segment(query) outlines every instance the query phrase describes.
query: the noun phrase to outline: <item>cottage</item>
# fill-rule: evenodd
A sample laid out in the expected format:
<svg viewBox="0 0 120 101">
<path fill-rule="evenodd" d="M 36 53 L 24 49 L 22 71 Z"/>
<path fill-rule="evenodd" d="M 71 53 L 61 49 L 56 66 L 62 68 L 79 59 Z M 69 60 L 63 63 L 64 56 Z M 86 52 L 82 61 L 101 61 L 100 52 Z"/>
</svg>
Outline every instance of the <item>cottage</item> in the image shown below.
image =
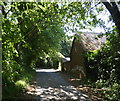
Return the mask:
<svg viewBox="0 0 120 101">
<path fill-rule="evenodd" d="M 85 66 L 84 58 L 83 54 L 84 52 L 96 50 L 100 48 L 103 42 L 105 42 L 105 37 L 99 38 L 97 37 L 98 33 L 87 33 L 83 32 L 85 33 L 81 32 L 83 33 L 77 32 L 79 33 L 75 34 L 72 45 L 71 52 L 70 51 L 70 56 L 69 58 L 67 57 L 68 58 L 64 57 L 62 59 L 62 66 L 63 70 L 69 72 L 73 72 L 77 74 L 78 74 L 81 79 L 86 77 Z"/>
</svg>

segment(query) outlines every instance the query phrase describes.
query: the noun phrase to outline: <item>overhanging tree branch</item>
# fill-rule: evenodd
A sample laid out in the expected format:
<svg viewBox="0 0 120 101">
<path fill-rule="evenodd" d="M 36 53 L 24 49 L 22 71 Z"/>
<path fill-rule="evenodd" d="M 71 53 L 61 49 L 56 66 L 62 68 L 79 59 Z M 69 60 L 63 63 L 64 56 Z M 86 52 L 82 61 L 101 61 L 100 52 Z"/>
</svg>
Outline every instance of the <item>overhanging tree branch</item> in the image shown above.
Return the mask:
<svg viewBox="0 0 120 101">
<path fill-rule="evenodd" d="M 117 30 L 120 36 L 120 12 L 116 4 L 116 2 L 109 2 L 106 0 L 103 1 L 105 2 L 102 2 L 108 10 L 110 13 L 116 26 Z M 103 0 L 101 0 L 101 1 L 102 1 Z"/>
</svg>

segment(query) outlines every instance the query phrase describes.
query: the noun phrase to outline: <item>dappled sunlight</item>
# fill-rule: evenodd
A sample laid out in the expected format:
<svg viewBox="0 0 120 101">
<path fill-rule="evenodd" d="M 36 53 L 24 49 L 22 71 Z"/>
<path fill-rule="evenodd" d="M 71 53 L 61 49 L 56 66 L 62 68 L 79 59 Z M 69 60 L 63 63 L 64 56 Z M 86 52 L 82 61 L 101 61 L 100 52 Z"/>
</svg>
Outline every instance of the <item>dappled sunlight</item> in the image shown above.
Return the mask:
<svg viewBox="0 0 120 101">
<path fill-rule="evenodd" d="M 33 89 L 33 90 L 26 92 L 30 95 L 34 96 L 34 99 L 43 100 L 50 100 L 50 99 L 54 100 L 52 99 L 57 100 L 69 100 L 67 101 L 71 100 L 84 101 L 91 101 L 88 97 L 88 96 L 82 93 L 73 86 L 68 82 L 63 79 L 60 74 L 60 72 L 57 72 L 60 70 L 48 69 L 36 69 L 37 76 L 36 77 L 36 83 L 37 81 L 35 89 Z"/>
<path fill-rule="evenodd" d="M 75 94 L 69 91 L 69 92 L 65 90 L 65 87 L 62 88 L 62 86 L 59 88 L 54 88 L 50 87 L 46 88 L 42 88 L 38 87 L 36 90 L 36 95 L 37 95 L 41 98 L 51 99 L 51 98 L 55 99 L 59 99 L 72 98 L 76 98 L 76 99 L 79 97 L 75 96 Z"/>
<path fill-rule="evenodd" d="M 57 100 L 70 99 L 83 101 L 87 101 L 85 100 L 88 99 L 88 96 L 84 94 L 83 94 L 79 91 L 75 90 L 77 89 L 73 87 L 75 86 L 64 86 L 60 85 L 58 88 L 48 87 L 49 88 L 45 88 L 39 87 L 41 86 L 36 87 L 35 92 L 29 92 L 27 93 L 35 96 L 35 99 L 53 99 Z M 89 101 L 91 100 L 86 100 Z"/>
</svg>

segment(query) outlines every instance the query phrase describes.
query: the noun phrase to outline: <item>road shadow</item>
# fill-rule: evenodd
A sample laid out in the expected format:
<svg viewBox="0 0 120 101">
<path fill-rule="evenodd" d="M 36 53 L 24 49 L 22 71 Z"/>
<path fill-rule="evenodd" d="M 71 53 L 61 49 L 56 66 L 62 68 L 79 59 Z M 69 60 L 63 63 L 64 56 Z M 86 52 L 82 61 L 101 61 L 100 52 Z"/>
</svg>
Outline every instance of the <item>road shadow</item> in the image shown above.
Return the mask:
<svg viewBox="0 0 120 101">
<path fill-rule="evenodd" d="M 60 71 L 59 70 L 49 69 L 36 69 L 36 86 L 34 90 L 32 91 L 26 92 L 30 95 L 34 96 L 33 99 L 35 99 L 39 101 L 45 101 L 43 100 L 48 101 L 91 101 L 88 97 L 88 96 L 84 94 L 77 90 L 77 89 L 64 79 L 63 78 L 60 74 Z"/>
</svg>

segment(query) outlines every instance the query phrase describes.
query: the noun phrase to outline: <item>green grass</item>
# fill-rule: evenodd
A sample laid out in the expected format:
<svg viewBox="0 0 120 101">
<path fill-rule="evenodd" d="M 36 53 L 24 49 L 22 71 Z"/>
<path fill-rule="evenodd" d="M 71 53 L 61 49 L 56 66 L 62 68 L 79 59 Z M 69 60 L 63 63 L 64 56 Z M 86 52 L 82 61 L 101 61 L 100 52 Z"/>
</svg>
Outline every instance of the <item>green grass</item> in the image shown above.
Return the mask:
<svg viewBox="0 0 120 101">
<path fill-rule="evenodd" d="M 27 69 L 20 75 L 20 79 L 13 84 L 6 86 L 2 89 L 3 93 L 2 94 L 2 99 L 14 99 L 22 95 L 20 94 L 23 94 L 23 89 L 27 87 L 31 82 L 33 78 L 35 75 L 35 71 L 31 69 L 27 68 L 29 69 Z"/>
</svg>

